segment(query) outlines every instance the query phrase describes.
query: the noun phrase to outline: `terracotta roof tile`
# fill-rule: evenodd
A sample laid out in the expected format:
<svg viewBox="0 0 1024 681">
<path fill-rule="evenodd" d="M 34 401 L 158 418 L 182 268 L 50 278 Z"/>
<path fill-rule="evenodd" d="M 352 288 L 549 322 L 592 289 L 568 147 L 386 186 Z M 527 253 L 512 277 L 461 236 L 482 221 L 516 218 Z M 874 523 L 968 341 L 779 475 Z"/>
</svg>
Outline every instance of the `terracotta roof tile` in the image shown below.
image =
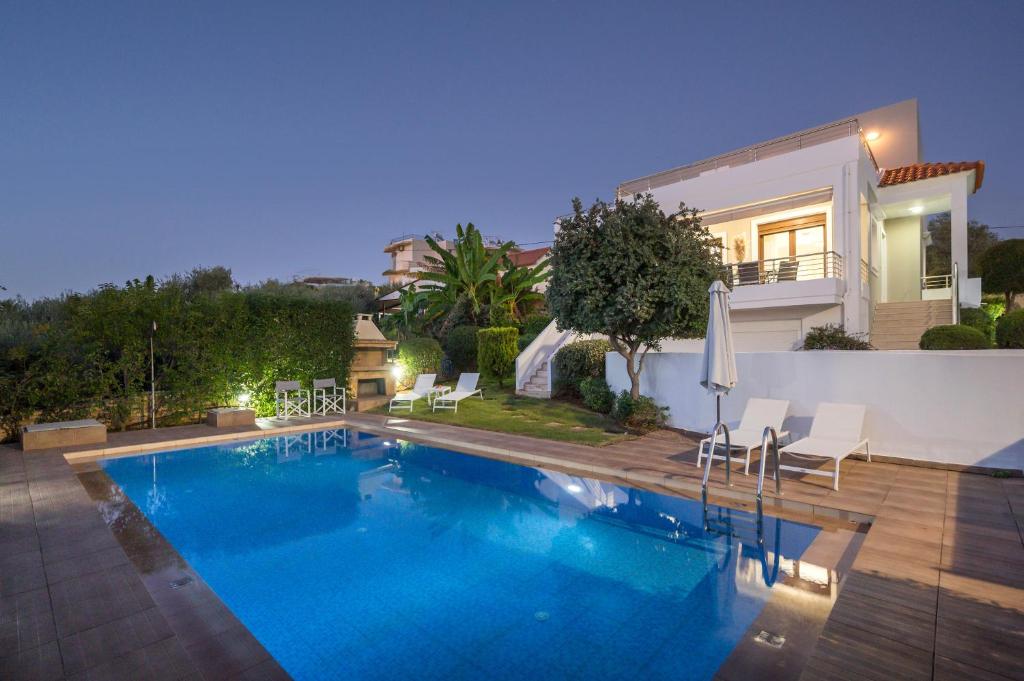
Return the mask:
<svg viewBox="0 0 1024 681">
<path fill-rule="evenodd" d="M 921 163 L 890 169 L 884 169 L 879 183 L 880 187 L 900 184 L 972 170 L 976 170 L 974 193 L 980 188 L 983 181 L 985 165 L 982 161 L 960 162 L 928 163 Z"/>
<path fill-rule="evenodd" d="M 508 254 L 511 261 L 517 266 L 534 266 L 544 257 L 548 254 L 551 248 L 544 247 L 535 249 L 520 251 L 513 251 Z"/>
</svg>

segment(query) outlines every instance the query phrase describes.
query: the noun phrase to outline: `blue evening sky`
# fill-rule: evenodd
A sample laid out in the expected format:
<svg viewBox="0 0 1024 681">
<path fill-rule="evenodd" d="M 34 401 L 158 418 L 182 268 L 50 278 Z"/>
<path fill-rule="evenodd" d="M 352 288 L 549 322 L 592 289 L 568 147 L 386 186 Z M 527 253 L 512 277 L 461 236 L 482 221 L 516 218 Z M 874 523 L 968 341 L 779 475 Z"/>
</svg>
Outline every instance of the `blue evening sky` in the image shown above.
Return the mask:
<svg viewBox="0 0 1024 681">
<path fill-rule="evenodd" d="M 567 211 L 572 196 L 608 198 L 618 182 L 910 97 L 919 97 L 926 160 L 986 160 L 985 186 L 969 204 L 970 216 L 996 226 L 1024 224 L 1024 86 L 1024 2 L 838 3 L 624 2 L 406 3 L 372 2 L 4 2 L 0 11 L 0 284 L 28 298 L 151 274 L 162 276 L 199 265 L 226 264 L 242 282 L 312 273 L 378 279 L 389 262 L 381 250 L 389 238 L 406 232 L 451 231 L 457 221 L 474 221 L 484 232 L 523 242 L 550 240 L 552 217 Z"/>
</svg>

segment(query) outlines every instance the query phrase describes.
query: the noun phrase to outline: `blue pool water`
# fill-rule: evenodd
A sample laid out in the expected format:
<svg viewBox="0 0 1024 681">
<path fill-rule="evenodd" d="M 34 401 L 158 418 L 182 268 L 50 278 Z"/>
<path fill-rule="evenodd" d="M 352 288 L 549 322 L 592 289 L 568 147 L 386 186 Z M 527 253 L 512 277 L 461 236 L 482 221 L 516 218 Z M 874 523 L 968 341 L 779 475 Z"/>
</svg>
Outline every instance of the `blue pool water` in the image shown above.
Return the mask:
<svg viewBox="0 0 1024 681">
<path fill-rule="evenodd" d="M 295 679 L 374 679 L 637 678 L 710 679 L 760 612 L 770 593 L 751 515 L 734 510 L 711 508 L 712 530 L 705 532 L 701 503 L 543 470 L 495 461 L 353 431 L 326 431 L 105 461 L 105 470 Z M 819 532 L 814 527 L 770 519 L 766 550 L 796 560 Z"/>
</svg>

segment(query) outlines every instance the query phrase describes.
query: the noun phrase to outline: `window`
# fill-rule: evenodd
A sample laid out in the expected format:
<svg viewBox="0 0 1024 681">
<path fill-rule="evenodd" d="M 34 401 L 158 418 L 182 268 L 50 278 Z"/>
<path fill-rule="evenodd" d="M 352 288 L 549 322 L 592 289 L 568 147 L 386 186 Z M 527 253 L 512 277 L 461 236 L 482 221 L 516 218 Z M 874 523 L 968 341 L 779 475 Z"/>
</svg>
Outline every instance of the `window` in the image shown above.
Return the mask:
<svg viewBox="0 0 1024 681">
<path fill-rule="evenodd" d="M 761 259 L 766 260 L 814 254 L 825 253 L 825 214 L 818 214 L 794 219 L 762 224 L 758 226 Z"/>
</svg>

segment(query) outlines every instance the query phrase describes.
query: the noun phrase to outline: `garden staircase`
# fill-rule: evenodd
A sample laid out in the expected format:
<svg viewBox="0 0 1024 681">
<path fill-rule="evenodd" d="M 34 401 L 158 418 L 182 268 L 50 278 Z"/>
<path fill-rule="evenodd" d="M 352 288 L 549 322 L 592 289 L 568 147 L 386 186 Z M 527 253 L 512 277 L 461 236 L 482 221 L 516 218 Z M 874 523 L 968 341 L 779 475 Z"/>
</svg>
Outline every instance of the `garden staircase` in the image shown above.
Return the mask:
<svg viewBox="0 0 1024 681">
<path fill-rule="evenodd" d="M 952 324 L 952 308 L 949 300 L 926 300 L 901 302 L 879 303 L 875 305 L 869 342 L 878 350 L 918 350 L 921 335 L 928 329 L 940 325 Z"/>
<path fill-rule="evenodd" d="M 517 393 L 524 396 L 547 399 L 551 397 L 549 380 L 550 364 L 549 360 L 541 363 Z"/>
</svg>

